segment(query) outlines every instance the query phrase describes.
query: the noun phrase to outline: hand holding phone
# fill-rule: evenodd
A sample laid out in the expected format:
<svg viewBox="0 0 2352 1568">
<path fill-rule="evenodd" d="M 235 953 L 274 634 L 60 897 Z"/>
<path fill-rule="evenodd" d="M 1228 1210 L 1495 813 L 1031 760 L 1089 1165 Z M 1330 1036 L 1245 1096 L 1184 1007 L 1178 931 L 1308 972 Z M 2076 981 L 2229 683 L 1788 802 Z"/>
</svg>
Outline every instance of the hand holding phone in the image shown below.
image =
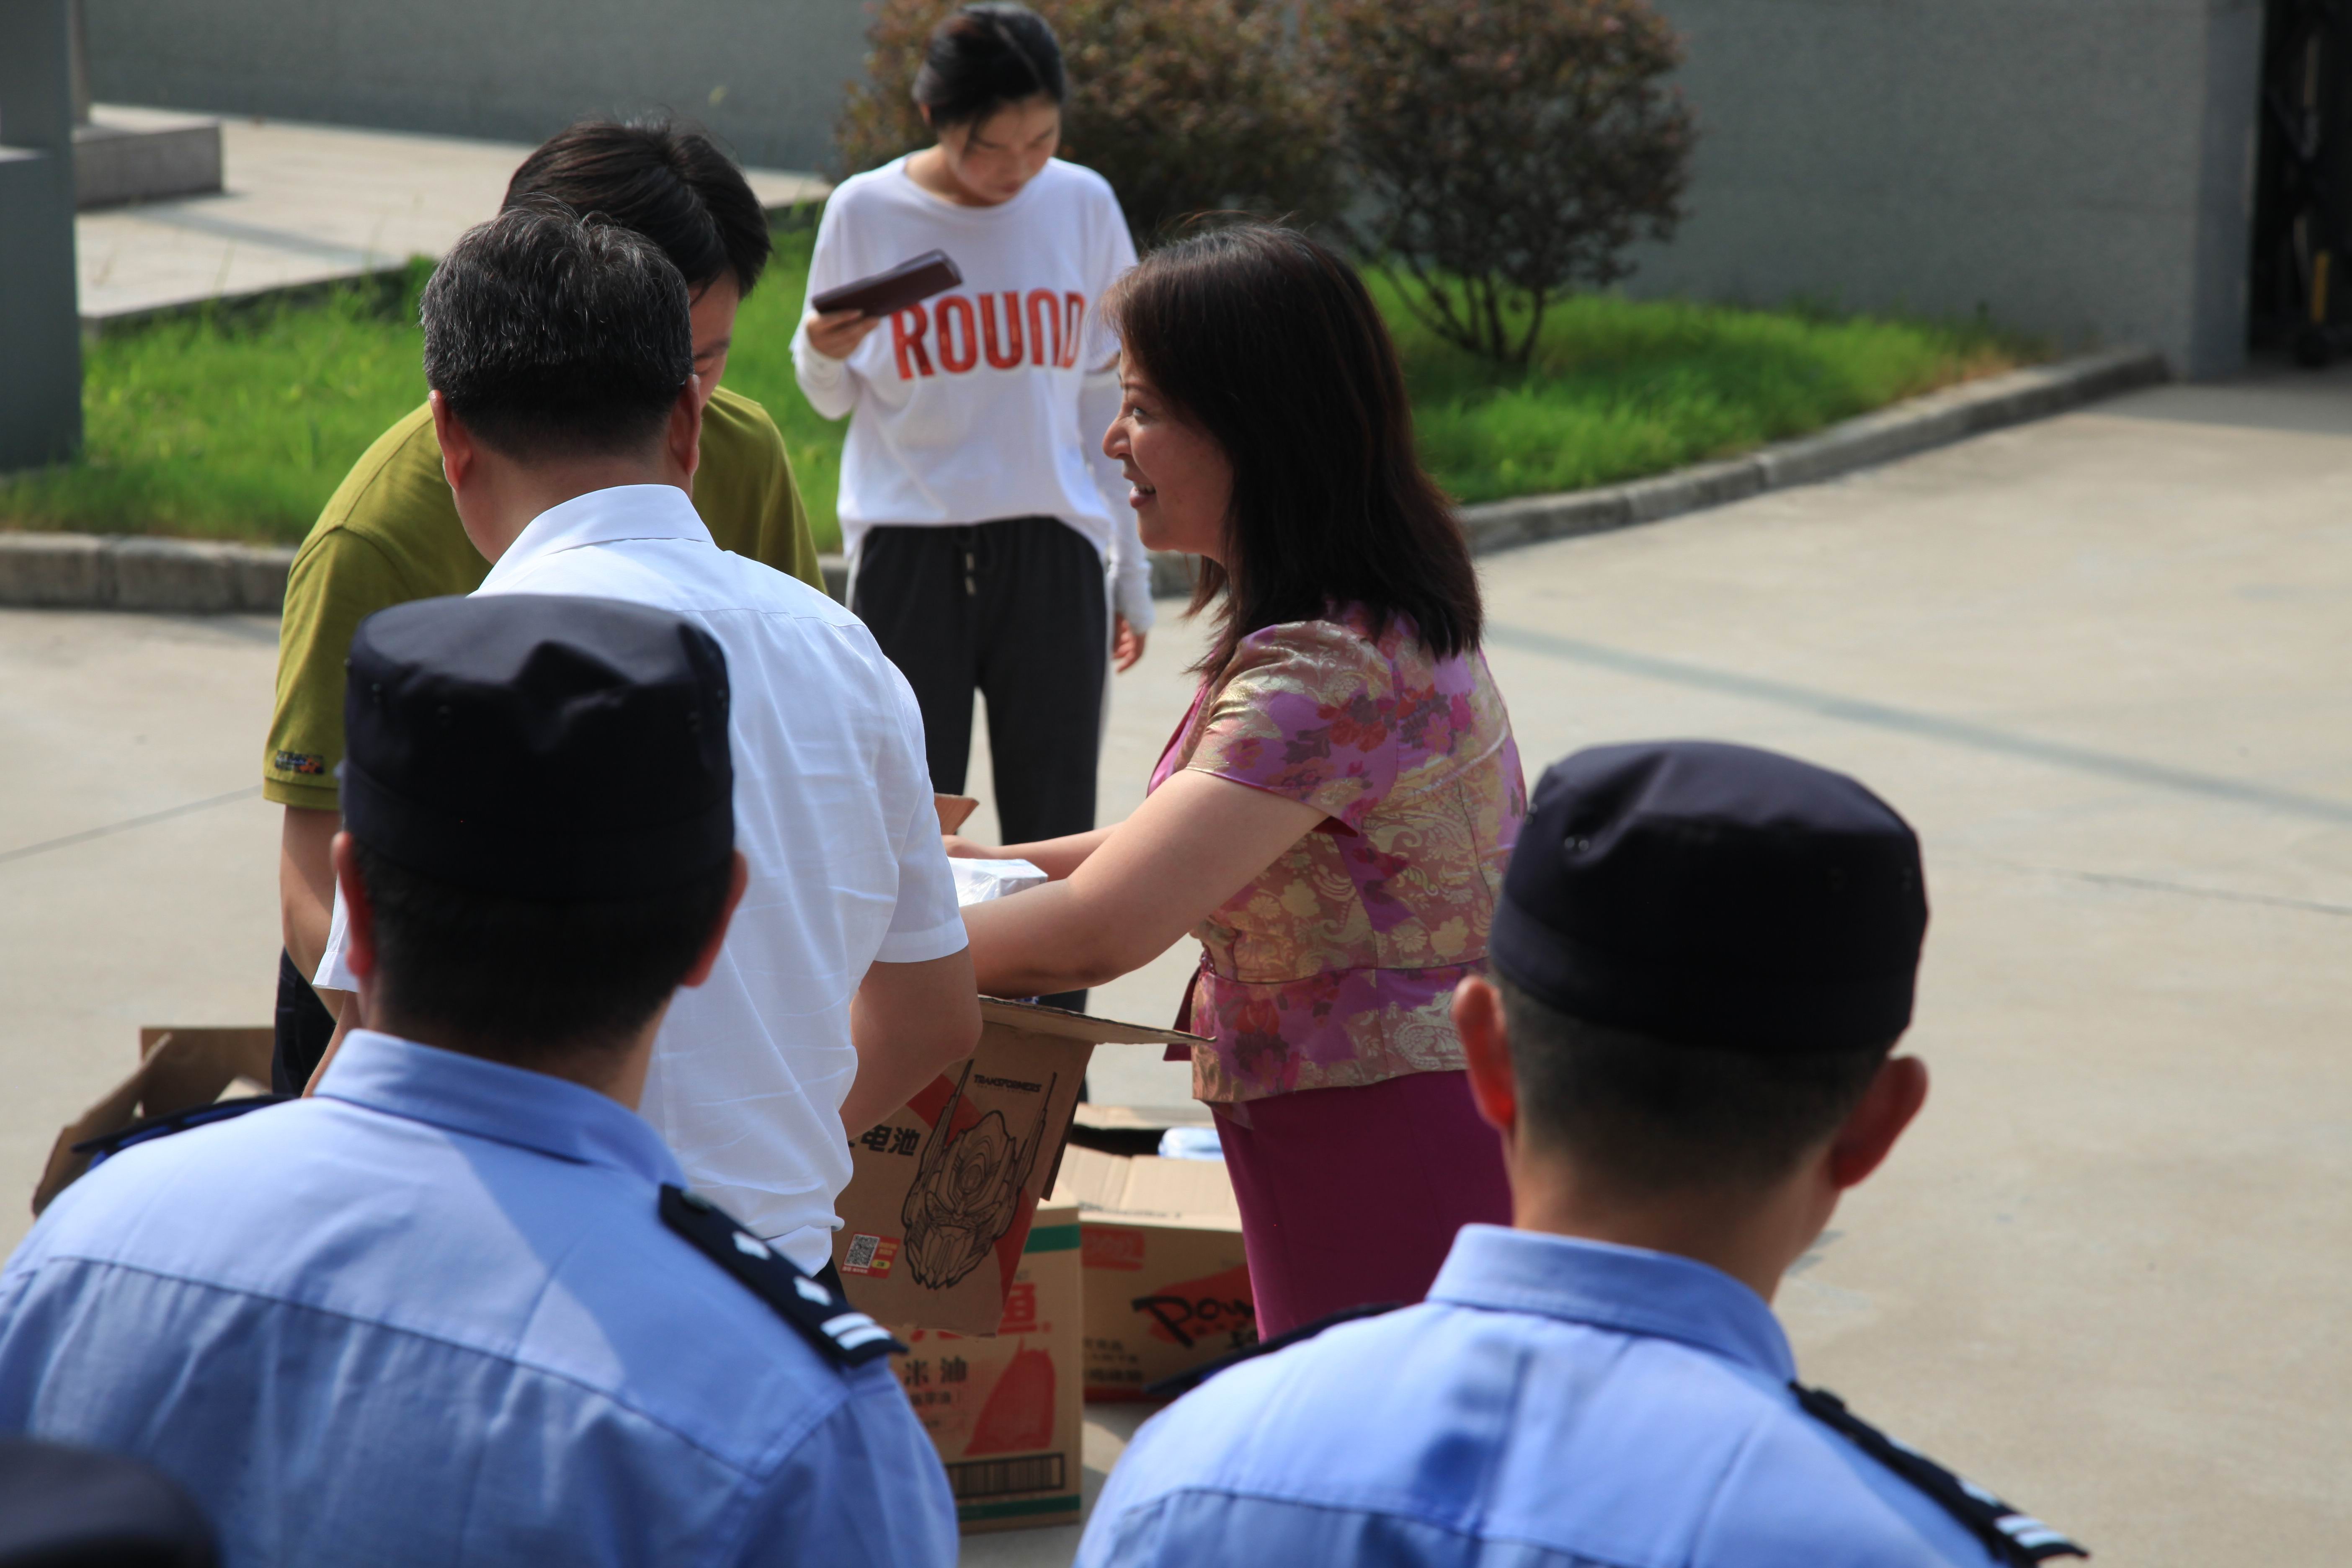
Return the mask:
<svg viewBox="0 0 2352 1568">
<path fill-rule="evenodd" d="M 961 271 L 943 250 L 931 250 L 888 269 L 811 296 L 805 327 L 808 342 L 817 353 L 832 359 L 845 359 L 892 312 L 932 296 L 961 281 Z"/>
<path fill-rule="evenodd" d="M 884 318 L 866 315 L 853 309 L 824 314 L 811 313 L 804 321 L 807 342 L 818 353 L 834 360 L 846 360 L 871 332 L 882 324 Z"/>
</svg>

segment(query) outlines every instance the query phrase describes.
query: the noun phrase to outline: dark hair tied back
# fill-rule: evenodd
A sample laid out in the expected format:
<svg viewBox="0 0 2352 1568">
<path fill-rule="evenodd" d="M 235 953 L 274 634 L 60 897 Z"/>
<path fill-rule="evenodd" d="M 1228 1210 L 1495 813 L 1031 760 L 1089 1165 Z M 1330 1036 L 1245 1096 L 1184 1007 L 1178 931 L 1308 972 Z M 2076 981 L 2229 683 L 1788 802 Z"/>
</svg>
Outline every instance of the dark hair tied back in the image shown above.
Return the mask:
<svg viewBox="0 0 2352 1568">
<path fill-rule="evenodd" d="M 928 110 L 933 130 L 982 121 L 1003 106 L 1043 96 L 1061 105 L 1067 95 L 1061 49 L 1048 23 L 1025 5 L 1007 3 L 968 4 L 940 23 L 930 35 L 911 93 L 916 103 Z"/>
<path fill-rule="evenodd" d="M 1202 561 L 1192 608 L 1223 599 L 1218 638 L 1200 668 L 1221 674 L 1241 639 L 1268 626 L 1320 618 L 1334 607 L 1360 604 L 1382 628 L 1401 618 L 1438 658 L 1476 649 L 1483 616 L 1477 576 L 1457 516 L 1416 459 L 1410 405 L 1395 348 L 1367 288 L 1348 262 L 1304 234 L 1268 224 L 1244 223 L 1184 238 L 1150 253 L 1112 289 L 1106 306 L 1127 354 L 1180 416 L 1215 440 L 1232 468 L 1233 489 L 1223 564 Z"/>
</svg>

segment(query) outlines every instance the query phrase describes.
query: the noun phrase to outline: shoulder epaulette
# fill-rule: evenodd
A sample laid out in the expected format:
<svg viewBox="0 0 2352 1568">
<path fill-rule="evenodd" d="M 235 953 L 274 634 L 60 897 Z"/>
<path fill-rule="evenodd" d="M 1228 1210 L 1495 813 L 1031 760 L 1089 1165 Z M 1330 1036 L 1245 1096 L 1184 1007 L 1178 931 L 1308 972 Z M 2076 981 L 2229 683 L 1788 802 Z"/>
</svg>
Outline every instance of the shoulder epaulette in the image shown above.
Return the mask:
<svg viewBox="0 0 2352 1568">
<path fill-rule="evenodd" d="M 823 1282 L 808 1275 L 710 1201 L 669 1184 L 661 1187 L 659 1213 L 666 1225 L 757 1295 L 836 1365 L 856 1366 L 908 1349 L 887 1331 Z"/>
<path fill-rule="evenodd" d="M 228 1120 L 285 1101 L 295 1097 L 267 1094 L 215 1101 L 172 1113 L 142 1118 L 117 1131 L 71 1144 L 71 1152 L 91 1155 L 94 1163 L 132 1146 L 207 1124 Z"/>
<path fill-rule="evenodd" d="M 1147 1385 L 1142 1391 L 1148 1400 L 1173 1400 L 1234 1365 L 1304 1342 L 1341 1323 L 1383 1314 L 1397 1310 L 1398 1303 L 1381 1303 L 1346 1309 Z"/>
<path fill-rule="evenodd" d="M 1808 1389 L 1792 1382 L 1790 1385 L 1801 1409 L 1844 1436 L 1866 1453 L 1927 1495 L 1981 1540 L 1997 1560 L 2014 1568 L 2029 1568 L 2050 1558 L 2064 1556 L 2089 1558 L 2090 1552 L 2066 1536 L 1855 1416 L 1837 1395 L 1825 1390 Z"/>
</svg>

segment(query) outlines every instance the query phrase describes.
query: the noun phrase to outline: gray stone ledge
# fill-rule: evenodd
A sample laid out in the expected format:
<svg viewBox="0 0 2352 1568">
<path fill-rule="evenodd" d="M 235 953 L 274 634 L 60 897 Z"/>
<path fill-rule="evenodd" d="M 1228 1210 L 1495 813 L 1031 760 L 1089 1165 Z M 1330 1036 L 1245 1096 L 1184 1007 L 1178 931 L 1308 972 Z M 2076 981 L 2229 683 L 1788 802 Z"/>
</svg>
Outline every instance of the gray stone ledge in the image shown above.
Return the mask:
<svg viewBox="0 0 2352 1568">
<path fill-rule="evenodd" d="M 111 604 L 113 589 L 112 560 L 100 539 L 87 535 L 31 533 L 0 535 L 0 601 L 13 605 L 86 607 Z"/>
<path fill-rule="evenodd" d="M 2007 374 L 1933 393 L 1746 456 L 1612 486 L 1467 506 L 1461 515 L 1475 553 L 1632 526 L 1733 502 L 1767 490 L 1821 481 L 1998 428 L 2038 419 L 2168 378 L 2165 362 L 2154 349 L 2123 348 Z M 172 613 L 274 613 L 280 608 L 293 550 L 150 538 L 0 531 L 0 605 L 124 609 Z M 1152 590 L 1159 598 L 1188 595 L 1193 581 L 1190 558 L 1163 552 L 1153 555 Z M 842 556 L 822 558 L 826 588 L 836 599 L 846 596 L 846 567 Z"/>
<path fill-rule="evenodd" d="M 154 538 L 58 533 L 0 533 L 0 605 L 119 609 L 182 614 L 274 613 L 280 608 L 293 550 Z"/>
<path fill-rule="evenodd" d="M 111 542 L 115 607 L 129 610 L 220 614 L 242 609 L 237 548 L 222 544 L 142 538 Z"/>
</svg>

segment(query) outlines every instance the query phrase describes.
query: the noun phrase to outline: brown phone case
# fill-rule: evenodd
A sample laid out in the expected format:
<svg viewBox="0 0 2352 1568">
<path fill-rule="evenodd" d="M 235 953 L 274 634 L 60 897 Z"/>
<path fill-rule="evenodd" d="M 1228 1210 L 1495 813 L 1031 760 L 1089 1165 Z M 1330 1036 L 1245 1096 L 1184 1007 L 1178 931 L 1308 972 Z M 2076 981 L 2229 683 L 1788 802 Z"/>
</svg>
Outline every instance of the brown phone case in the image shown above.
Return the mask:
<svg viewBox="0 0 2352 1568">
<path fill-rule="evenodd" d="M 810 299 L 809 308 L 819 315 L 853 308 L 869 316 L 885 316 L 944 290 L 962 281 L 961 271 L 943 250 L 935 249 L 881 272 L 827 290 Z"/>
</svg>

